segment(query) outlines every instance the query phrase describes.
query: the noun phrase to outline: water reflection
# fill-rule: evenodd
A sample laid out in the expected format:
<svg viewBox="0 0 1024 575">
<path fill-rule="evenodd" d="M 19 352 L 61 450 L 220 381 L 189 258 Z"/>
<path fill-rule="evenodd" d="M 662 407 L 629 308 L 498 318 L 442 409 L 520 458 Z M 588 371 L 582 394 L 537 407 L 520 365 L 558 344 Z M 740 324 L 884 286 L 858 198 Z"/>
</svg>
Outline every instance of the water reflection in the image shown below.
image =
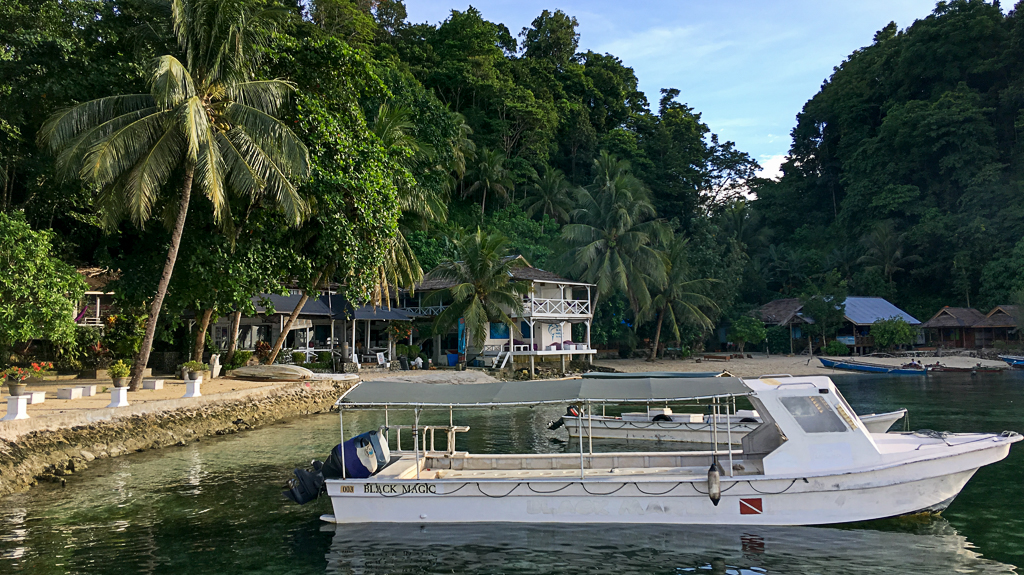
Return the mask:
<svg viewBox="0 0 1024 575">
<path fill-rule="evenodd" d="M 1015 573 L 1014 567 L 981 557 L 945 520 L 934 520 L 925 534 L 822 528 L 775 527 L 728 528 L 707 526 L 677 527 L 642 525 L 608 527 L 602 526 L 487 524 L 404 526 L 334 526 L 322 528 L 334 534 L 327 557 L 327 573 L 392 574 L 435 573 L 558 573 L 581 572 L 625 575 L 636 573 L 684 572 L 743 574 L 785 573 L 792 574 L 835 572 L 860 574 Z"/>
</svg>

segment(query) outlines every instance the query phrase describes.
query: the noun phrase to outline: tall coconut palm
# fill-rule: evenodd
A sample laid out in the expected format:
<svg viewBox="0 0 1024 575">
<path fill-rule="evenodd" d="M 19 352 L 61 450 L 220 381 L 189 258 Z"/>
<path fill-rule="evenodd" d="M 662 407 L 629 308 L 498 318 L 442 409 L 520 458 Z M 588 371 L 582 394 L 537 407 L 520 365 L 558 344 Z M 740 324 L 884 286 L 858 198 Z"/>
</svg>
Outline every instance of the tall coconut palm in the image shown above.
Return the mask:
<svg viewBox="0 0 1024 575">
<path fill-rule="evenodd" d="M 628 173 L 628 163 L 624 164 L 603 153 L 594 163 L 598 175 L 590 189 L 577 189 L 576 209 L 571 212 L 571 223 L 563 227 L 562 237 L 572 247 L 566 254 L 568 271 L 574 276 L 596 285 L 596 292 L 593 304 L 595 310 L 601 297 L 620 291 L 627 295 L 635 314 L 651 304 L 650 287 L 660 288 L 667 281 L 666 262 L 662 253 L 654 246 L 665 238 L 667 231 L 663 223 L 656 219 L 656 211 L 647 198 L 646 188 L 635 178 Z"/>
<path fill-rule="evenodd" d="M 907 233 L 897 233 L 894 224 L 890 219 L 876 224 L 872 230 L 862 238 L 861 243 L 866 249 L 865 255 L 858 259 L 858 263 L 866 264 L 865 269 L 882 272 L 892 289 L 893 283 L 893 277 L 896 273 L 904 271 L 906 265 L 922 261 L 922 257 L 915 255 L 904 256 L 904 244 Z"/>
<path fill-rule="evenodd" d="M 431 272 L 431 279 L 444 279 L 456 283 L 451 288 L 434 292 L 427 300 L 432 303 L 439 302 L 446 297 L 452 302 L 435 319 L 435 331 L 443 333 L 455 326 L 464 317 L 471 344 L 478 350 L 482 349 L 487 333 L 488 323 L 505 323 L 514 332 L 519 332 L 509 314 L 521 314 L 523 310 L 523 298 L 531 289 L 529 282 L 512 280 L 511 276 L 515 268 L 525 265 L 521 258 L 508 258 L 508 240 L 499 234 L 486 234 L 479 229 L 475 233 L 455 240 L 460 261 L 447 260 Z"/>
<path fill-rule="evenodd" d="M 654 343 L 650 359 L 655 360 L 663 326 L 666 322 L 676 340 L 680 340 L 680 324 L 696 325 L 702 330 L 712 330 L 714 323 L 707 313 L 717 312 L 719 308 L 713 300 L 706 295 L 710 290 L 711 284 L 717 281 L 713 279 L 695 279 L 689 264 L 689 250 L 688 239 L 675 236 L 667 243 L 668 274 L 666 286 L 653 298 L 650 309 L 657 314 Z"/>
<path fill-rule="evenodd" d="M 303 144 L 277 116 L 292 92 L 292 84 L 279 80 L 258 80 L 252 73 L 270 31 L 283 12 L 249 0 L 171 0 L 171 19 L 180 54 L 157 57 L 149 66 L 149 93 L 113 96 L 90 101 L 55 113 L 40 130 L 39 141 L 57 156 L 57 165 L 62 174 L 76 176 L 99 189 L 98 208 L 102 221 L 111 228 L 126 217 L 140 227 L 148 221 L 157 203 L 177 204 L 168 255 L 149 312 L 144 339 L 134 363 L 131 388 L 137 388 L 149 356 L 161 307 L 175 264 L 193 187 L 211 201 L 216 220 L 223 221 L 227 215 L 229 193 L 255 201 L 268 201 L 281 208 L 292 224 L 299 224 L 307 209 L 294 184 L 308 176 L 308 152 Z"/>
<path fill-rule="evenodd" d="M 504 166 L 505 156 L 500 150 L 493 150 L 484 147 L 466 175 L 473 183 L 467 191 L 469 195 L 479 190 L 482 192 L 481 211 L 481 218 L 483 218 L 488 193 L 500 197 L 508 198 L 509 194 L 515 188 L 509 173 Z"/>
<path fill-rule="evenodd" d="M 571 186 L 562 171 L 545 165 L 543 176 L 533 176 L 534 181 L 528 189 L 525 202 L 527 215 L 531 217 L 537 214 L 546 214 L 558 222 L 568 221 L 572 202 L 569 194 Z"/>
</svg>

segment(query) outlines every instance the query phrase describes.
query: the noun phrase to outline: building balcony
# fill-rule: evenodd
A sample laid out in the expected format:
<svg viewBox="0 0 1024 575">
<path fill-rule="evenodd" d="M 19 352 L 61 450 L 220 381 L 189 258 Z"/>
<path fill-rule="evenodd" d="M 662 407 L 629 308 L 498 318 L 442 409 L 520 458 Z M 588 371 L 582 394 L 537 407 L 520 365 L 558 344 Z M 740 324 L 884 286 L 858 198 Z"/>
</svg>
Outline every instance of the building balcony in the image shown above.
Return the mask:
<svg viewBox="0 0 1024 575">
<path fill-rule="evenodd" d="M 432 306 L 407 306 L 402 309 L 410 315 L 422 317 L 433 317 L 439 315 L 448 306 L 444 305 L 434 305 Z"/>
<path fill-rule="evenodd" d="M 548 317 L 556 318 L 569 317 L 592 316 L 591 302 L 586 300 L 562 299 L 530 298 L 524 301 L 523 317 L 535 317 L 539 318 Z"/>
</svg>

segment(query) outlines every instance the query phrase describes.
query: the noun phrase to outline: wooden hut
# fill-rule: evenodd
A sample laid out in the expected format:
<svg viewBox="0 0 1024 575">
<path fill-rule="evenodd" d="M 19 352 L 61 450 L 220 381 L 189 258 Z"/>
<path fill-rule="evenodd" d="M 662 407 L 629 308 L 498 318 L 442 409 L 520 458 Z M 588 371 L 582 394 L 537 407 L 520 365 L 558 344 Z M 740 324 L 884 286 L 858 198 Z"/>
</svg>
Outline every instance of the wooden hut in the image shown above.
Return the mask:
<svg viewBox="0 0 1024 575">
<path fill-rule="evenodd" d="M 953 307 L 946 306 L 941 309 L 930 319 L 920 326 L 925 332 L 927 342 L 942 347 L 972 348 L 983 346 L 980 325 L 987 317 L 975 308 Z"/>
</svg>

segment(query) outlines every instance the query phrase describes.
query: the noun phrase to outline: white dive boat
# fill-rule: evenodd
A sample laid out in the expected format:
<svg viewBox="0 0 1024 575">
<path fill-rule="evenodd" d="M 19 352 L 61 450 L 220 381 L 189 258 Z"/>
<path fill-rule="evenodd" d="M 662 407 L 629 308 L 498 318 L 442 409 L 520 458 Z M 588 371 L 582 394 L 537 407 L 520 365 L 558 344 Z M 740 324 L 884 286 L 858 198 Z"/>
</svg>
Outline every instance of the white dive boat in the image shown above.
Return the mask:
<svg viewBox="0 0 1024 575">
<path fill-rule="evenodd" d="M 388 453 L 387 437 L 401 430 L 365 432 L 346 441 L 331 453 L 342 460 L 325 462 L 322 483 L 332 501 L 333 513 L 321 518 L 338 523 L 459 523 L 464 522 L 728 524 L 737 525 L 806 525 L 843 523 L 942 510 L 954 499 L 978 468 L 1003 459 L 1021 436 L 1013 432 L 956 434 L 931 432 L 870 434 L 827 376 L 748 380 L 726 377 L 697 379 L 636 377 L 611 380 L 512 381 L 468 386 L 384 381 L 357 384 L 338 400 L 343 441 L 346 435 L 344 413 L 351 409 L 408 409 L 414 413 L 414 450 Z M 732 417 L 735 397 L 747 396 L 764 422 L 741 439 L 742 450 L 728 449 L 730 428 L 706 451 L 594 453 L 592 441 L 579 441 L 579 453 L 539 454 L 472 454 L 455 450 L 454 434 L 469 428 L 449 426 L 419 427 L 420 411 L 560 404 L 577 404 L 587 418 L 594 404 L 656 404 L 701 400 L 711 402 L 715 413 Z M 434 432 L 442 430 L 448 441 L 443 452 L 432 445 Z"/>
<path fill-rule="evenodd" d="M 675 413 L 667 407 L 640 412 L 627 412 L 618 417 L 595 415 L 591 417 L 574 416 L 567 412 L 560 420 L 571 437 L 606 439 L 673 441 L 700 444 L 713 444 L 716 430 L 721 444 L 728 434 L 732 445 L 739 445 L 744 436 L 758 427 L 763 422 L 756 410 L 737 410 L 734 415 L 725 415 L 686 413 Z M 886 433 L 891 426 L 907 414 L 906 408 L 892 412 L 857 416 L 869 433 Z M 552 424 L 552 430 L 560 426 L 558 421 Z"/>
</svg>

